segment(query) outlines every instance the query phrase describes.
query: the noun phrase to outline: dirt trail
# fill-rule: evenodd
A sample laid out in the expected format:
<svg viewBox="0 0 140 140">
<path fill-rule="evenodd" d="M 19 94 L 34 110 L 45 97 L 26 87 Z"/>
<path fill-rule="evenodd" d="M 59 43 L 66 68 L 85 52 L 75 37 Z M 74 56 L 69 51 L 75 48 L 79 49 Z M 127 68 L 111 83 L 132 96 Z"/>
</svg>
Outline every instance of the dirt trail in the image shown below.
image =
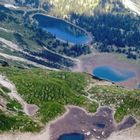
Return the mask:
<svg viewBox="0 0 140 140">
<path fill-rule="evenodd" d="M 0 37 L 0 42 L 4 43 L 6 45 L 11 49 L 18 51 L 22 51 L 21 50 L 18 45 L 17 45 L 10 41 Z"/>
<path fill-rule="evenodd" d="M 0 140 L 50 140 L 50 136 L 49 127 L 48 125 L 43 131 L 37 134 L 29 133 L 20 133 L 12 134 L 13 133 L 9 134 L 11 133 L 7 134 L 9 133 L 0 134 Z"/>
<path fill-rule="evenodd" d="M 105 81 L 92 80 L 92 82 L 88 84 L 88 85 L 85 89 L 84 91 L 87 95 L 84 96 L 89 99 L 89 100 L 98 104 L 99 108 L 101 107 L 100 102 L 97 100 L 93 98 L 92 99 L 92 94 L 88 91 L 91 89 L 93 88 L 91 87 L 98 86 L 110 86 L 113 84 L 111 82 Z"/>
<path fill-rule="evenodd" d="M 0 84 L 5 87 L 9 89 L 11 92 L 8 93 L 8 94 L 11 99 L 15 99 L 16 100 L 22 105 L 23 109 L 23 110 L 26 114 L 30 116 L 30 115 L 34 115 L 34 114 L 38 109 L 38 107 L 34 105 L 30 105 L 26 103 L 23 99 L 18 93 L 14 84 L 13 84 L 4 76 L 0 75 Z M 35 110 L 30 111 L 30 108 L 33 108 Z"/>
<path fill-rule="evenodd" d="M 0 27 L 0 31 L 1 30 L 5 32 L 12 33 L 16 32 L 5 28 Z"/>
<path fill-rule="evenodd" d="M 24 52 L 18 45 L 10 41 L 0 37 L 0 42 L 1 42 L 7 46 L 3 46 L 3 47 L 8 48 L 14 51 L 20 52 L 31 57 L 33 57 L 38 60 L 40 60 L 46 62 L 49 60 L 45 59 L 44 59 L 40 57 L 34 56 L 28 53 L 29 52 Z M 45 68 L 45 69 L 58 71 L 58 69 L 52 68 L 47 67 L 32 61 L 26 59 L 21 57 L 13 56 L 8 54 L 2 53 L 0 53 L 0 56 L 5 57 L 3 58 L 10 59 L 15 61 L 26 62 L 24 63 L 30 64 L 36 67 Z"/>
<path fill-rule="evenodd" d="M 10 55 L 4 53 L 0 53 L 0 57 L 1 56 L 7 59 L 15 61 L 21 62 L 32 65 L 36 67 L 44 69 L 51 70 L 60 71 L 58 69 L 52 68 L 47 67 L 32 61 L 19 57 Z"/>
<path fill-rule="evenodd" d="M 16 44 L 11 41 L 5 39 L 0 37 L 0 42 L 1 42 L 7 46 L 2 46 L 9 49 L 13 51 L 17 51 L 17 52 L 21 53 L 30 57 L 33 57 L 34 59 L 46 62 L 47 62 L 49 61 L 45 58 L 40 57 L 36 56 L 33 55 L 29 53 L 22 50 L 22 48 L 21 48 Z M 0 53 L 0 55 L 8 59 L 11 58 L 13 59 L 11 60 L 21 61 L 26 63 L 29 64 L 33 65 L 37 67 L 45 68 L 49 70 L 52 70 L 59 71 L 59 70 L 55 68 L 51 68 L 37 63 L 33 61 L 31 61 L 27 59 L 21 57 L 13 56 L 8 54 L 2 53 Z M 68 60 L 75 62 L 76 65 L 77 63 L 77 59 L 71 58 L 67 56 L 56 53 L 47 49 L 46 50 L 62 57 L 66 59 L 70 59 Z M 57 65 L 59 65 L 63 67 L 63 68 L 67 68 L 67 67 L 60 64 Z"/>
</svg>

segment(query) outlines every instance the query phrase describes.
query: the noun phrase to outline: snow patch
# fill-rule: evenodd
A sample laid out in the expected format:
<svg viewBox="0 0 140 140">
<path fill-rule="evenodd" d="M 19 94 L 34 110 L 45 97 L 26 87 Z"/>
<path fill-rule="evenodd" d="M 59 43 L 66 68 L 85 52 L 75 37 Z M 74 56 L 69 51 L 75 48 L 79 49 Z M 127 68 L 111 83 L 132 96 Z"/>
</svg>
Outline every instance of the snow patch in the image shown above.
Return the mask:
<svg viewBox="0 0 140 140">
<path fill-rule="evenodd" d="M 131 10 L 135 13 L 139 15 L 140 15 L 140 9 L 138 5 L 134 2 L 131 0 L 122 0 L 123 5 L 124 3 L 125 8 L 129 8 Z"/>
<path fill-rule="evenodd" d="M 4 4 L 5 7 L 8 8 L 18 9 L 20 7 L 15 6 L 11 4 Z"/>
</svg>

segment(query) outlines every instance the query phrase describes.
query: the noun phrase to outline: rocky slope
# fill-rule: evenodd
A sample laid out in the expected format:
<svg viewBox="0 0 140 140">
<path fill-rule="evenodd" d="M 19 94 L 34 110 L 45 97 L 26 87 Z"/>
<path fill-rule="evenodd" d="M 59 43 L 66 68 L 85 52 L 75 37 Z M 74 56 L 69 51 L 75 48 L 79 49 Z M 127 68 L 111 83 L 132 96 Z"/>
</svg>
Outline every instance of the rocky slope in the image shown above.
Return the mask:
<svg viewBox="0 0 140 140">
<path fill-rule="evenodd" d="M 54 14 L 62 15 L 65 16 L 70 13 L 73 12 L 80 14 L 87 13 L 85 14 L 92 15 L 93 13 L 93 11 L 97 6 L 102 5 L 106 5 L 107 10 L 109 7 L 110 2 L 111 4 L 115 3 L 117 6 L 118 2 L 128 3 L 127 2 L 126 0 L 77 0 L 79 1 L 71 0 L 0 0 L 0 2 L 4 3 L 17 5 L 20 6 L 25 6 L 37 8 L 43 7 L 45 10 L 49 10 L 48 9 Z M 137 3 L 139 3 L 134 0 L 132 2 Z"/>
<path fill-rule="evenodd" d="M 136 0 L 123 0 L 123 4 L 124 4 L 126 8 L 128 8 L 133 11 L 133 12 L 138 14 L 139 16 L 140 14 L 140 1 Z"/>
<path fill-rule="evenodd" d="M 83 13 L 89 15 L 93 15 L 95 9 L 98 7 L 103 8 L 99 10 L 104 10 L 109 11 L 115 6 L 120 7 L 120 4 L 122 4 L 127 8 L 128 8 L 134 12 L 138 14 L 140 14 L 140 2 L 136 0 L 77 0 L 79 1 L 71 0 L 0 0 L 1 3 L 13 4 L 15 5 L 22 6 L 26 6 L 34 8 L 42 8 L 54 15 L 63 17 L 67 17 L 70 13 L 83 14 Z"/>
</svg>

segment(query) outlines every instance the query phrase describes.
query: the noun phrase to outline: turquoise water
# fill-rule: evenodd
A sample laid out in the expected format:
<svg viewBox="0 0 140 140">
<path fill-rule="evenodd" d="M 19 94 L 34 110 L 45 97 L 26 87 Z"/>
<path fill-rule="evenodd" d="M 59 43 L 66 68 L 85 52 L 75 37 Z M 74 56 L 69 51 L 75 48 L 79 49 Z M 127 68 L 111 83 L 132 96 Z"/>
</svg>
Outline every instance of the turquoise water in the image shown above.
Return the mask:
<svg viewBox="0 0 140 140">
<path fill-rule="evenodd" d="M 65 134 L 61 136 L 60 136 L 58 140 L 84 140 L 84 135 L 82 134 L 77 133 L 73 133 L 71 134 Z"/>
<path fill-rule="evenodd" d="M 85 33 L 85 32 L 68 23 L 63 20 L 58 19 L 51 17 L 40 14 L 37 14 L 33 16 L 33 20 L 34 18 L 38 23 L 39 25 L 38 26 L 43 29 L 57 37 L 58 39 L 75 44 L 86 44 L 84 43 L 88 42 L 89 38 L 88 37 Z"/>
<path fill-rule="evenodd" d="M 100 66 L 96 68 L 95 68 L 93 72 L 93 76 L 94 75 L 102 79 L 108 80 L 114 82 L 118 82 L 125 81 L 135 76 L 135 73 L 127 70 L 122 69 L 118 69 L 108 66 Z"/>
</svg>

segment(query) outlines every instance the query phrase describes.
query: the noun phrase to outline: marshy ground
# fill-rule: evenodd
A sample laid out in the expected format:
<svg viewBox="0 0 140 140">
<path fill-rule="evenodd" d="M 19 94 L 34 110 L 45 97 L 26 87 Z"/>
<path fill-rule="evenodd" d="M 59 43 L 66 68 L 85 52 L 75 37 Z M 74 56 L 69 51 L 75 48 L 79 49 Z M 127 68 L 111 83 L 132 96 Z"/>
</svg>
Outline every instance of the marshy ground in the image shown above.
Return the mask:
<svg viewBox="0 0 140 140">
<path fill-rule="evenodd" d="M 50 139 L 53 140 L 57 140 L 61 135 L 65 134 L 76 133 L 80 133 L 85 135 L 85 139 L 88 140 L 89 140 L 92 138 L 94 138 L 102 140 L 107 138 L 114 132 L 121 131 L 125 129 L 129 128 L 135 125 L 138 122 L 132 117 L 127 117 L 124 121 L 119 124 L 118 124 L 115 122 L 113 114 L 114 112 L 111 108 L 105 107 L 100 108 L 95 114 L 89 114 L 84 110 L 80 108 L 76 107 L 68 107 L 68 113 L 63 117 L 54 123 L 50 125 Z"/>
</svg>

